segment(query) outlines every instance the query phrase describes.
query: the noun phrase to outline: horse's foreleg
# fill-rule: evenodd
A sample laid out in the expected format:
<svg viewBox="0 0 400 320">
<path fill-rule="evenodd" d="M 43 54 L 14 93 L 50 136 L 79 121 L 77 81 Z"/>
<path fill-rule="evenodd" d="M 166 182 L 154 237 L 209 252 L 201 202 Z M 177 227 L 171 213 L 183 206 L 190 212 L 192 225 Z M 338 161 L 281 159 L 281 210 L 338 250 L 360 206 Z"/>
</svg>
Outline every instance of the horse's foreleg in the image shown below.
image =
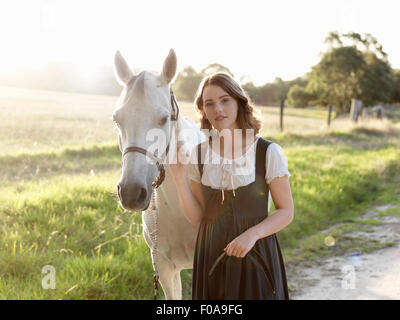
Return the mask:
<svg viewBox="0 0 400 320">
<path fill-rule="evenodd" d="M 164 292 L 166 300 L 182 300 L 182 290 L 180 274 L 180 270 L 168 259 L 159 253 L 157 253 L 156 261 L 158 270 L 159 278 L 160 283 Z"/>
<path fill-rule="evenodd" d="M 175 293 L 176 292 L 179 294 L 176 300 L 181 300 L 182 298 L 182 290 L 181 273 L 180 275 L 181 270 L 176 270 L 174 278 L 175 289 Z"/>
</svg>

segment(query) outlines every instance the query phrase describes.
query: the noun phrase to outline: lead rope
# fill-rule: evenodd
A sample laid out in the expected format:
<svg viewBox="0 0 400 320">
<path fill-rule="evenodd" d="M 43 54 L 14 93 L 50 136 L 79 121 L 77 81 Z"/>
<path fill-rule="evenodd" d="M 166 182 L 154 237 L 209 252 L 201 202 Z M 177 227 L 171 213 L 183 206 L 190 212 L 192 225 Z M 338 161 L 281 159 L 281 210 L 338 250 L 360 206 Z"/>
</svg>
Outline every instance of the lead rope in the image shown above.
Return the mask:
<svg viewBox="0 0 400 320">
<path fill-rule="evenodd" d="M 156 188 L 160 185 L 157 185 L 153 188 L 151 210 L 151 214 L 154 214 L 155 218 L 155 230 L 153 235 L 152 240 L 154 244 L 153 249 L 153 263 L 154 275 L 153 279 L 154 295 L 154 300 L 157 300 L 158 290 L 159 276 L 157 264 L 157 255 L 158 233 L 158 216 L 157 197 L 157 193 Z M 177 108 L 177 112 L 176 117 L 173 121 L 175 122 L 171 125 L 171 131 L 177 124 L 179 112 L 179 108 Z M 174 96 L 172 90 L 171 91 L 171 97 L 174 101 L 176 103 L 175 97 Z M 174 108 L 174 106 L 172 103 L 172 108 Z M 176 140 L 176 135 L 175 138 Z M 177 139 L 176 142 L 177 144 Z"/>
<path fill-rule="evenodd" d="M 159 276 L 157 264 L 157 259 L 158 229 L 158 218 L 157 197 L 157 193 L 156 189 L 154 189 L 152 195 L 152 200 L 150 211 L 151 211 L 151 215 L 154 215 L 155 227 L 155 231 L 152 233 L 150 235 L 152 239 L 153 244 L 153 255 L 152 253 L 153 260 L 154 278 L 153 276 L 154 296 L 154 300 L 157 300 L 158 288 L 158 284 Z"/>
</svg>

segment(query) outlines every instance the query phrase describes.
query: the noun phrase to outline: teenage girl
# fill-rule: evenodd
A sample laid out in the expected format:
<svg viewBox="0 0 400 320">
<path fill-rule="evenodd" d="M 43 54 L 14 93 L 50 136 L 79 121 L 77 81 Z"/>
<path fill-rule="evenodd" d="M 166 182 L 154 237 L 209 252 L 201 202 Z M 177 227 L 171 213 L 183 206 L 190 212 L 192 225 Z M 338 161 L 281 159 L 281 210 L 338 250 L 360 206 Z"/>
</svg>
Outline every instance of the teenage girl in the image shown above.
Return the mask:
<svg viewBox="0 0 400 320">
<path fill-rule="evenodd" d="M 201 114 L 201 129 L 208 129 L 210 133 L 205 141 L 192 150 L 189 164 L 181 162 L 169 165 L 178 191 L 180 203 L 189 222 L 195 226 L 199 226 L 194 257 L 192 287 L 192 299 L 289 299 L 284 262 L 276 234 L 290 223 L 295 215 L 289 180 L 288 162 L 281 148 L 278 144 L 260 137 L 261 121 L 257 118 L 246 94 L 239 84 L 230 75 L 220 72 L 204 78 L 200 85 L 195 102 L 196 109 Z M 271 196 L 276 210 L 269 214 Z"/>
</svg>

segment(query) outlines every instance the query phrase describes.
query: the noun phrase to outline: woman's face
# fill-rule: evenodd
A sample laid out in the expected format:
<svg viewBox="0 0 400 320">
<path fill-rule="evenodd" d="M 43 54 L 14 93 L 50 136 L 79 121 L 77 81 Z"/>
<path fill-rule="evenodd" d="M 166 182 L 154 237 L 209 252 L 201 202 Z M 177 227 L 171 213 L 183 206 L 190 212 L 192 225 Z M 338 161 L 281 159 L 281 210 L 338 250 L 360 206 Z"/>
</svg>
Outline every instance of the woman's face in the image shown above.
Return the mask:
<svg viewBox="0 0 400 320">
<path fill-rule="evenodd" d="M 240 129 L 237 123 L 238 105 L 236 100 L 220 87 L 215 85 L 207 85 L 203 91 L 203 109 L 207 118 L 213 127 L 219 131 L 223 129 Z"/>
</svg>

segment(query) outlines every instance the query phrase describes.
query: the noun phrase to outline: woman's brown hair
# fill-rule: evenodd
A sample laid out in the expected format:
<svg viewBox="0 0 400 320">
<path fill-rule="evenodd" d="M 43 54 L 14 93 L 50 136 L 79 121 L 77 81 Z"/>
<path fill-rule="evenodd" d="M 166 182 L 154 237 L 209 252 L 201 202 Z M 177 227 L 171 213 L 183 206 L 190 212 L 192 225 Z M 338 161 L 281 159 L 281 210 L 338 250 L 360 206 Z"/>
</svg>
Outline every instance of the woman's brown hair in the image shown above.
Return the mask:
<svg viewBox="0 0 400 320">
<path fill-rule="evenodd" d="M 259 133 L 262 126 L 261 116 L 254 114 L 258 111 L 251 106 L 251 102 L 245 91 L 241 87 L 229 74 L 222 72 L 217 72 L 205 77 L 200 84 L 195 99 L 195 109 L 200 115 L 200 122 L 201 120 L 200 129 L 212 129 L 212 126 L 206 117 L 203 108 L 203 92 L 205 87 L 209 85 L 215 85 L 221 88 L 237 101 L 238 105 L 238 109 L 237 120 L 239 128 L 243 130 L 248 129 L 253 129 L 255 134 Z"/>
</svg>

